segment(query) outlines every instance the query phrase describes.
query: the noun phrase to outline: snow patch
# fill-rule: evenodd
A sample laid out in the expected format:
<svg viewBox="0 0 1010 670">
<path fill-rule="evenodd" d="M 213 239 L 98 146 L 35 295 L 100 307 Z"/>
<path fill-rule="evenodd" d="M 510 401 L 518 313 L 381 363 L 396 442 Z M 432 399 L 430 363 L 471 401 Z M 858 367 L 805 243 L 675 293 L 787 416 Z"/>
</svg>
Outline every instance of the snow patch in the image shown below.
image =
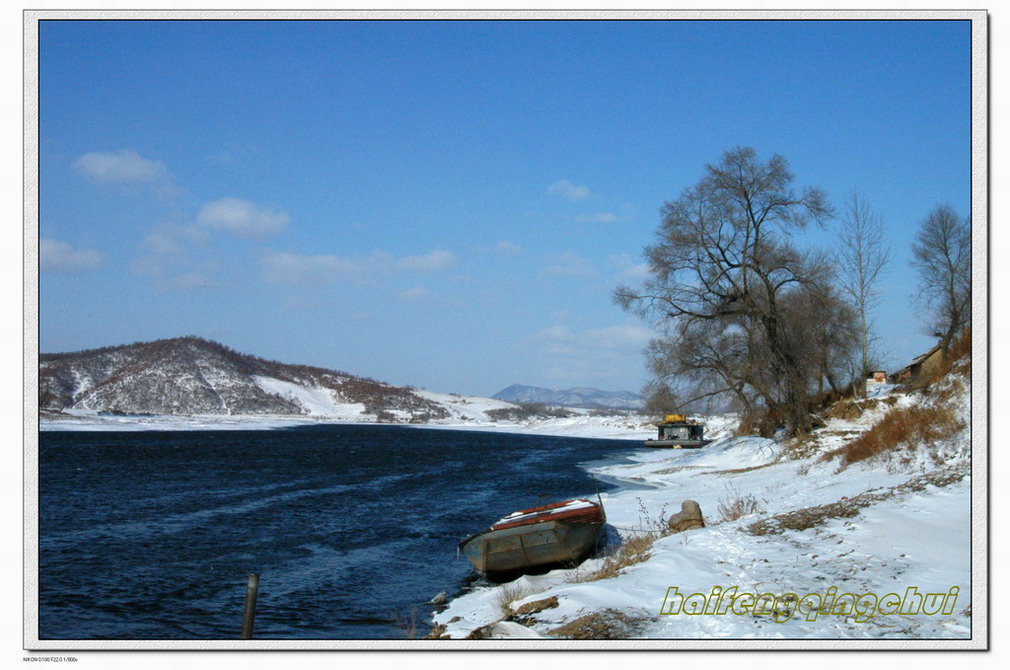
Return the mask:
<svg viewBox="0 0 1010 670">
<path fill-rule="evenodd" d="M 258 387 L 266 392 L 292 401 L 301 406 L 308 414 L 325 416 L 336 414 L 338 409 L 331 390 L 317 387 L 307 387 L 290 382 L 262 376 L 253 376 L 252 378 Z"/>
</svg>

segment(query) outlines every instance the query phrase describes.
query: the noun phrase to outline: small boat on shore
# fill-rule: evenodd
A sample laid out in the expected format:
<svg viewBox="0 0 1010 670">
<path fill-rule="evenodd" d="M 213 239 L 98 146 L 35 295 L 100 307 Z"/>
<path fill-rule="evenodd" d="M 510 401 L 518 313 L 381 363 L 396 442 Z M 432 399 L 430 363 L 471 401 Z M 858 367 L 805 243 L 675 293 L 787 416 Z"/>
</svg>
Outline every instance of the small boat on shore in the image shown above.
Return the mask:
<svg viewBox="0 0 1010 670">
<path fill-rule="evenodd" d="M 488 529 L 467 538 L 459 543 L 459 548 L 476 569 L 492 577 L 542 570 L 552 566 L 575 563 L 587 557 L 594 549 L 601 529 L 607 518 L 601 503 L 579 498 L 513 512 L 496 522 Z"/>
<path fill-rule="evenodd" d="M 644 441 L 646 447 L 691 448 L 699 448 L 710 442 L 703 437 L 704 428 L 703 424 L 690 420 L 685 415 L 675 414 L 669 414 L 664 417 L 664 420 L 655 424 L 658 428 L 658 438 Z"/>
</svg>

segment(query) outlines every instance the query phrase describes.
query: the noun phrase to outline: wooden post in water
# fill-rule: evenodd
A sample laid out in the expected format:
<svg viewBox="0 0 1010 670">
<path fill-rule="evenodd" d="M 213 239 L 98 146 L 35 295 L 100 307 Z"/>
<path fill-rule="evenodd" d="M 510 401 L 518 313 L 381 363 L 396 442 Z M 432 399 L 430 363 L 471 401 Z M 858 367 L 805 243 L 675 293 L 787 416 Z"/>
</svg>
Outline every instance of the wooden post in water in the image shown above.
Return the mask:
<svg viewBox="0 0 1010 670">
<path fill-rule="evenodd" d="M 242 626 L 241 639 L 251 639 L 255 617 L 256 605 L 259 581 L 259 573 L 249 573 L 248 577 L 246 598 Z"/>
</svg>

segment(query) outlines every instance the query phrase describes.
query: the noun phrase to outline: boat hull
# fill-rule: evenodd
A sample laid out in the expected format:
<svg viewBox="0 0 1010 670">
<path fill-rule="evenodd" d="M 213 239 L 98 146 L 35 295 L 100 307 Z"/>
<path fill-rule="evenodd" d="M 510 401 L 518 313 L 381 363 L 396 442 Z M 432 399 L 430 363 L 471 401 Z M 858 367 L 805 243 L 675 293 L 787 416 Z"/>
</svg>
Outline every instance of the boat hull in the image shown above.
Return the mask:
<svg viewBox="0 0 1010 670">
<path fill-rule="evenodd" d="M 542 571 L 556 565 L 571 565 L 584 559 L 595 549 L 600 531 L 607 518 L 601 504 L 584 499 L 575 499 L 515 512 L 498 521 L 487 530 L 463 540 L 459 546 L 460 550 L 477 570 L 493 577 L 504 575 Z"/>
<path fill-rule="evenodd" d="M 650 447 L 656 447 L 680 449 L 681 448 L 699 448 L 704 446 L 710 440 L 671 440 L 651 439 L 644 442 L 645 446 Z"/>
<path fill-rule="evenodd" d="M 578 523 L 563 521 L 546 521 L 532 525 L 486 531 L 467 540 L 459 548 L 477 570 L 489 574 L 527 571 L 543 566 L 578 562 L 587 557 L 595 547 L 603 523 Z"/>
</svg>

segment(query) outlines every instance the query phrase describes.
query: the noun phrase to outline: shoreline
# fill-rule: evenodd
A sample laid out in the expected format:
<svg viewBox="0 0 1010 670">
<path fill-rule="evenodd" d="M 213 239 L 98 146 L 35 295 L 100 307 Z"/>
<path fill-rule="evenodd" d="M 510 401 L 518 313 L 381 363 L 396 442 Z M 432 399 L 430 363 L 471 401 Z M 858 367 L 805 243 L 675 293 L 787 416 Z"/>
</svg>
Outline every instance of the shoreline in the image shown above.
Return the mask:
<svg viewBox="0 0 1010 670">
<path fill-rule="evenodd" d="M 618 489 L 601 493 L 608 520 L 629 548 L 589 559 L 573 568 L 522 576 L 508 584 L 482 586 L 454 597 L 429 619 L 430 638 L 506 640 L 510 639 L 593 640 L 646 639 L 673 645 L 696 640 L 732 645 L 743 639 L 819 639 L 843 645 L 845 640 L 964 640 L 972 637 L 970 552 L 971 504 L 970 450 L 955 449 L 967 436 L 953 435 L 942 466 L 923 453 L 909 464 L 897 453 L 883 461 L 861 462 L 840 469 L 838 460 L 820 458 L 874 425 L 886 410 L 878 407 L 855 420 L 831 419 L 810 454 L 796 457 L 787 441 L 731 435 L 728 422 L 711 431 L 715 441 L 699 450 L 639 449 L 620 462 L 580 464 L 591 476 L 621 482 Z M 825 597 L 840 591 L 883 598 L 912 586 L 929 593 L 962 593 L 950 614 L 909 616 L 882 610 L 870 614 L 830 608 L 817 617 L 791 609 L 758 614 L 682 612 L 668 606 L 666 596 L 673 588 L 685 598 L 718 591 Z M 679 532 L 668 528 L 668 520 L 689 499 L 700 504 L 705 527 Z M 922 537 L 931 537 L 932 551 L 923 552 Z"/>
<path fill-rule="evenodd" d="M 38 432 L 116 432 L 277 430 L 319 425 L 378 426 L 473 432 L 491 432 L 508 434 L 641 441 L 654 436 L 654 430 L 645 418 L 623 415 L 591 416 L 587 414 L 563 419 L 547 419 L 533 420 L 522 424 L 472 423 L 388 423 L 372 421 L 357 421 L 337 418 L 294 416 L 273 417 L 212 415 L 157 416 L 84 414 L 80 415 L 67 415 L 58 419 L 38 417 Z"/>
</svg>

